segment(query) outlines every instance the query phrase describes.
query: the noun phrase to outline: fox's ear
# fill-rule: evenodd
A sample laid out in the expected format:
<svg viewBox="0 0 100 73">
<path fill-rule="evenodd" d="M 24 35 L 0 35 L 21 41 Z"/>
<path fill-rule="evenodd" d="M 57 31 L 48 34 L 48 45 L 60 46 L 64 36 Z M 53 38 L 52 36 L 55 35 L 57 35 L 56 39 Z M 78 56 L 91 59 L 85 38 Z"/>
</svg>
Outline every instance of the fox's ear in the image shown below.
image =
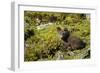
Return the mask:
<svg viewBox="0 0 100 73">
<path fill-rule="evenodd" d="M 64 31 L 68 31 L 68 29 L 66 28 L 64 28 Z"/>
</svg>

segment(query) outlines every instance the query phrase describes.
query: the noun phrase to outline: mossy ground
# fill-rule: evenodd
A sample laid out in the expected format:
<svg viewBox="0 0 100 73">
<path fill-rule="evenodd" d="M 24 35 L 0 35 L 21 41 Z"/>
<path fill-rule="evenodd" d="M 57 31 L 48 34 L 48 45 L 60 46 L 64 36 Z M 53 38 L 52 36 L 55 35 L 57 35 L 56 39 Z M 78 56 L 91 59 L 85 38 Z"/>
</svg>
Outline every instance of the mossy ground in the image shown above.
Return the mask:
<svg viewBox="0 0 100 73">
<path fill-rule="evenodd" d="M 26 40 L 24 41 L 25 43 L 24 49 L 26 50 L 24 51 L 24 61 L 57 60 L 59 55 L 60 56 L 63 55 L 63 58 L 64 60 L 69 60 L 69 59 L 89 59 L 90 58 L 90 19 L 89 18 L 86 18 L 86 14 L 75 14 L 75 13 L 53 13 L 53 12 L 50 13 L 50 12 L 32 12 L 32 11 L 26 11 L 24 12 L 24 23 L 26 24 L 24 25 L 24 33 L 26 33 L 27 34 L 27 36 L 25 35 L 24 37 L 26 37 Z M 77 49 L 72 51 L 67 49 L 67 48 L 64 48 L 64 46 L 63 46 L 63 42 L 59 36 L 57 32 L 57 29 L 56 29 L 57 27 L 65 28 L 65 27 L 68 28 L 69 31 L 70 31 L 71 34 L 80 38 L 84 41 L 86 42 L 86 47 L 82 49 Z M 39 29 L 37 27 L 41 25 L 46 25 L 45 27 Z M 39 18 L 40 20 L 42 19 L 42 21 L 37 21 L 36 19 Z M 48 24 L 51 23 L 51 25 Z M 28 32 L 31 31 L 31 33 Z M 32 34 L 32 31 L 34 34 Z M 47 23 L 48 25 L 46 25 Z"/>
</svg>

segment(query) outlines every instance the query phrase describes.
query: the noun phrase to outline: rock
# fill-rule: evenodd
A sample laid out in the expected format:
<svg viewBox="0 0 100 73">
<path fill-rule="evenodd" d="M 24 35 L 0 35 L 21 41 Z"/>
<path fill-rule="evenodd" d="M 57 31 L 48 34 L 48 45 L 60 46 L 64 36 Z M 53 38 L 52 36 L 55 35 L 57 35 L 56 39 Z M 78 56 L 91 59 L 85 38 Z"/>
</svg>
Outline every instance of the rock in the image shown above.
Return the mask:
<svg viewBox="0 0 100 73">
<path fill-rule="evenodd" d="M 64 56 L 62 52 L 60 51 L 59 51 L 55 54 L 56 60 L 63 60 L 64 58 Z"/>
</svg>

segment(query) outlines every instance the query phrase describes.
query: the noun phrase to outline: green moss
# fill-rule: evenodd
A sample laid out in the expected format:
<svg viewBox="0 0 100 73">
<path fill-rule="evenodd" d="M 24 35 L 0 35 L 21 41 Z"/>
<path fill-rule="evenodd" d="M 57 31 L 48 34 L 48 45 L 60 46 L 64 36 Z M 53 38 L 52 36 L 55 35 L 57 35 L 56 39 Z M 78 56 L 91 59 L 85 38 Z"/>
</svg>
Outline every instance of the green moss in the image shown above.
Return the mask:
<svg viewBox="0 0 100 73">
<path fill-rule="evenodd" d="M 57 58 L 55 57 L 57 52 L 59 51 L 63 54 L 63 58 L 67 60 L 70 59 L 81 59 L 90 58 L 90 53 L 88 53 L 88 48 L 90 48 L 90 20 L 89 20 L 83 16 L 82 18 L 82 14 L 66 13 L 61 13 L 39 12 L 25 11 L 24 15 L 24 19 L 25 23 L 24 30 L 25 33 L 28 33 L 28 30 L 30 30 L 34 31 L 34 35 L 31 35 L 31 36 L 27 38 L 28 39 L 24 41 L 26 46 L 24 48 L 26 49 L 24 55 L 24 60 L 26 61 L 30 61 L 47 60 L 56 60 Z M 60 38 L 56 30 L 56 27 L 59 27 L 63 28 L 67 27 L 71 34 L 76 36 L 79 37 L 86 42 L 86 47 L 84 49 L 71 51 L 70 50 L 66 50 L 63 45 L 63 41 Z M 46 22 L 46 24 L 50 23 L 50 19 L 52 15 L 53 16 L 56 17 L 56 21 L 52 22 L 52 25 L 45 26 L 45 28 L 41 29 L 37 29 L 37 25 L 38 26 L 36 21 L 36 17 L 38 17 L 41 16 L 43 20 L 44 22 L 45 20 L 44 25 Z M 42 23 L 37 23 L 40 24 Z"/>
</svg>

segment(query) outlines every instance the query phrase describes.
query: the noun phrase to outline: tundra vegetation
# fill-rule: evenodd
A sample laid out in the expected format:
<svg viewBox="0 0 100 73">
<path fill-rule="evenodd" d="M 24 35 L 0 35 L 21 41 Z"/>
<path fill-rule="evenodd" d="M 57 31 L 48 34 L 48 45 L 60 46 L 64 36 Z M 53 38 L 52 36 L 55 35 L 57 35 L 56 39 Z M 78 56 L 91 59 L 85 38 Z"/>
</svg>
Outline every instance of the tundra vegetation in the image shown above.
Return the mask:
<svg viewBox="0 0 100 73">
<path fill-rule="evenodd" d="M 24 11 L 24 60 L 25 62 L 30 61 L 40 61 L 57 60 L 65 60 L 82 59 L 89 59 L 91 54 L 90 53 L 90 16 L 89 14 L 79 13 L 68 13 L 52 12 L 40 12 L 28 11 Z M 63 30 L 65 28 L 67 28 L 70 34 L 71 35 L 79 38 L 86 43 L 85 47 L 80 49 L 81 48 L 77 49 L 78 48 L 72 50 L 72 48 L 66 47 L 65 48 L 65 43 L 61 38 L 61 37 L 58 33 L 57 28 L 59 27 Z M 70 38 L 73 39 L 73 38 L 74 37 Z"/>
</svg>

